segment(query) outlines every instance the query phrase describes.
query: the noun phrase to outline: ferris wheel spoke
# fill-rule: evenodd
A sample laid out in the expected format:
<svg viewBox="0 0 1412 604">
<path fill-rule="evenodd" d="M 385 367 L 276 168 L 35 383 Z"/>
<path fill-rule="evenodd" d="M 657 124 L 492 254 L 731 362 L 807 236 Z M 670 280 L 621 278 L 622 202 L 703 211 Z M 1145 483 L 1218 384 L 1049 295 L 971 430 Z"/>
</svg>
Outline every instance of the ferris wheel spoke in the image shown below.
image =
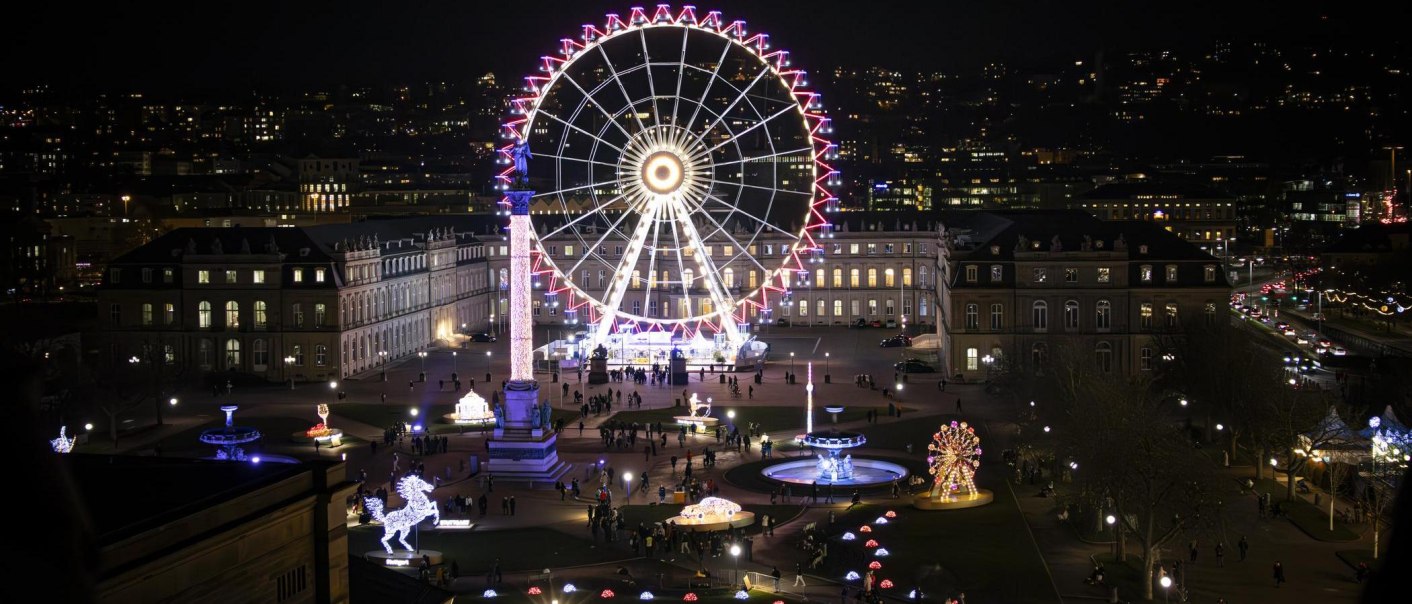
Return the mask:
<svg viewBox="0 0 1412 604">
<path fill-rule="evenodd" d="M 628 105 L 627 108 L 636 122 L 640 131 L 646 129 L 637 112 L 631 96 L 628 93 L 619 73 L 608 56 L 601 43 L 597 48 L 604 61 L 610 73 L 610 77 L 615 81 L 625 101 Z"/>
<path fill-rule="evenodd" d="M 788 106 L 774 113 L 739 132 L 733 132 L 730 138 L 707 149 L 708 152 L 713 152 L 726 144 L 731 143 L 737 140 L 742 136 L 783 115 L 790 112 L 797 111 L 797 107 L 792 106 Z"/>
<path fill-rule="evenodd" d="M 699 212 L 714 224 L 725 239 L 736 249 L 744 251 L 746 247 L 730 233 L 731 232 L 709 212 Z M 746 256 L 754 264 L 766 274 L 769 274 L 769 269 L 767 269 L 751 254 L 739 254 Z M 728 259 L 727 264 L 730 264 Z"/>
<path fill-rule="evenodd" d="M 732 46 L 731 42 L 726 42 L 723 46 L 722 52 L 711 71 L 709 72 L 710 76 L 700 98 L 694 101 L 696 107 L 693 111 L 691 116 L 686 123 L 685 129 L 691 131 L 696 119 L 706 100 L 709 96 L 713 85 L 717 79 L 721 66 L 724 65 L 726 59 Z"/>
<path fill-rule="evenodd" d="M 570 268 L 568 273 L 570 277 L 581 267 L 583 263 L 591 257 L 597 257 L 599 261 L 606 265 L 608 262 L 599 255 L 597 251 L 609 235 L 616 231 L 628 217 L 635 214 L 629 211 L 623 211 L 614 223 L 603 230 L 602 234 L 593 245 L 585 249 L 585 254 Z"/>
<path fill-rule="evenodd" d="M 767 221 L 728 202 L 721 198 L 714 195 L 709 194 L 705 197 L 727 207 L 769 229 L 796 240 L 799 238 L 798 234 L 789 232 L 774 225 Z M 703 212 L 708 211 L 703 208 Z"/>
<path fill-rule="evenodd" d="M 651 102 L 653 126 L 661 126 L 660 114 L 657 97 L 655 83 L 655 79 L 652 72 L 652 62 L 647 45 L 645 29 L 639 29 L 639 36 L 641 44 L 644 61 L 643 69 L 646 71 Z"/>
<path fill-rule="evenodd" d="M 571 84 L 581 93 L 585 96 L 586 102 L 596 108 L 607 120 L 615 125 L 624 135 L 627 139 L 631 139 L 632 136 L 601 104 L 574 79 L 566 72 L 561 76 Z M 604 87 L 606 83 L 596 88 L 595 92 Z"/>
<path fill-rule="evenodd" d="M 648 272 L 644 295 L 644 307 L 649 309 L 652 296 L 655 290 L 656 280 L 655 275 L 659 244 L 661 232 L 661 228 L 654 228 L 653 232 L 652 245 L 648 248 L 649 256 Z"/>
<path fill-rule="evenodd" d="M 745 99 L 748 93 L 765 75 L 771 71 L 769 66 L 765 65 L 761 70 L 748 84 L 739 89 L 739 93 L 732 102 L 727 105 L 722 111 L 718 112 L 718 117 L 707 127 L 702 129 L 703 134 L 711 131 L 723 121 L 741 100 Z"/>
<path fill-rule="evenodd" d="M 682 32 L 681 54 L 682 60 L 677 65 L 677 81 L 675 91 L 673 97 L 673 106 L 671 116 L 671 123 L 673 126 L 677 125 L 678 111 L 681 99 L 681 92 L 685 71 L 686 73 L 686 55 L 688 38 L 691 30 L 683 27 Z"/>
<path fill-rule="evenodd" d="M 562 119 L 557 116 L 544 112 L 539 113 L 567 127 L 577 131 L 588 137 L 597 140 L 602 144 L 607 145 L 622 154 L 624 148 L 613 144 L 582 128 Z"/>
</svg>

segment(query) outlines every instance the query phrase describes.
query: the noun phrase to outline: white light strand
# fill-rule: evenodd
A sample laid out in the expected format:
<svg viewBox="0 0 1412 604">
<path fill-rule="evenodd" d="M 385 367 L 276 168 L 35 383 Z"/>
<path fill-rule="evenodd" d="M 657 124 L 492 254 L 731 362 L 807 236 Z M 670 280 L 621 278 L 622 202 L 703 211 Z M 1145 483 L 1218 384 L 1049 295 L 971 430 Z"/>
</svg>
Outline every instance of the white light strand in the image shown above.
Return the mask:
<svg viewBox="0 0 1412 604">
<path fill-rule="evenodd" d="M 427 517 L 434 517 L 434 524 L 440 521 L 438 506 L 426 496 L 435 488 L 415 475 L 407 475 L 397 483 L 397 492 L 407 503 L 402 509 L 384 513 L 382 499 L 369 497 L 365 499 L 367 509 L 373 518 L 384 525 L 384 536 L 381 541 L 388 554 L 394 553 L 389 541 L 395 536 L 408 551 L 417 551 L 405 541 L 414 526 Z"/>
</svg>

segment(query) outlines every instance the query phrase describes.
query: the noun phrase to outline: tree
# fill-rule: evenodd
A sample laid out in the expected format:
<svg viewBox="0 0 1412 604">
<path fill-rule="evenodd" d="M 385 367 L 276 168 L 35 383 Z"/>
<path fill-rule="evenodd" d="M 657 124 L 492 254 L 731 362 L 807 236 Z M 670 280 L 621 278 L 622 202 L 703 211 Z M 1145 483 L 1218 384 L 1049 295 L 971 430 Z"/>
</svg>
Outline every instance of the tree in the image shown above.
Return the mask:
<svg viewBox="0 0 1412 604">
<path fill-rule="evenodd" d="M 1075 483 L 1085 492 L 1104 495 L 1119 522 L 1120 547 L 1130 535 L 1139 548 L 1145 599 L 1152 599 L 1154 573 L 1162 548 L 1187 532 L 1216 522 L 1220 514 L 1219 489 L 1210 460 L 1199 453 L 1181 430 L 1179 421 L 1170 408 L 1172 400 L 1150 379 L 1130 379 L 1099 373 L 1091 359 L 1071 356 L 1066 363 L 1056 363 L 1058 392 L 1063 400 L 1063 412 L 1050 414 L 1055 423 L 1057 453 L 1073 461 Z"/>
</svg>

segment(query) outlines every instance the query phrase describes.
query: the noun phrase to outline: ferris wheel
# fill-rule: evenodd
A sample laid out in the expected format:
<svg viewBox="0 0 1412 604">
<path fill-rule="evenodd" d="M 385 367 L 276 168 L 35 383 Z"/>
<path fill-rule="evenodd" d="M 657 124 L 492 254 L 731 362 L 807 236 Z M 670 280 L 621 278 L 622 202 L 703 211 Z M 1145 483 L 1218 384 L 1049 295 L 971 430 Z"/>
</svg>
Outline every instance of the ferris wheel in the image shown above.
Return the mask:
<svg viewBox="0 0 1412 604">
<path fill-rule="evenodd" d="M 510 99 L 510 117 L 502 127 L 501 164 L 510 165 L 518 147 L 528 146 L 534 159 L 528 180 L 537 227 L 534 265 L 535 283 L 549 305 L 562 308 L 568 320 L 595 323 L 595 344 L 614 332 L 652 330 L 687 336 L 723 334 L 736 345 L 750 319 L 763 317 L 818 248 L 812 235 L 826 224 L 823 212 L 837 199 L 829 192 L 839 175 L 827 162 L 838 154 L 818 95 L 808 89 L 806 73 L 792 65 L 788 51 L 773 49 L 768 35 L 748 32 L 744 21 L 725 22 L 716 10 L 700 15 L 690 5 L 677 10 L 659 4 L 653 12 L 633 7 L 625 18 L 610 13 L 602 25 L 584 25 L 579 37 L 562 39 L 555 55 L 541 57 L 540 73 L 526 77 L 521 96 Z M 501 189 L 512 186 L 513 166 L 500 173 Z"/>
</svg>

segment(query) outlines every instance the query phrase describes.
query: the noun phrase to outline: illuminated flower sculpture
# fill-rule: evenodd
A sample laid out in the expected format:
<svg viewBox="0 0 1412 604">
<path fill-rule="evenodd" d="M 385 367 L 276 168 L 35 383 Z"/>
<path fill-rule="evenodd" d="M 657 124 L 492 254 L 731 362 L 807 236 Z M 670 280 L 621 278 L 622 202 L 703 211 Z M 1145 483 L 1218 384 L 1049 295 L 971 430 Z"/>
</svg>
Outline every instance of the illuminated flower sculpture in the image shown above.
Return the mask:
<svg viewBox="0 0 1412 604">
<path fill-rule="evenodd" d="M 977 490 L 973 479 L 976 470 L 979 466 L 982 452 L 974 428 L 965 422 L 952 421 L 948 424 L 943 424 L 935 434 L 928 448 L 929 473 L 934 477 L 931 497 L 946 497 L 976 494 Z"/>
<path fill-rule="evenodd" d="M 402 509 L 383 513 L 383 502 L 377 498 L 366 498 L 366 508 L 373 518 L 384 525 L 384 536 L 381 541 L 388 554 L 394 553 L 388 541 L 396 536 L 401 544 L 409 551 L 416 551 L 405 539 L 414 526 L 429 516 L 434 518 L 434 523 L 440 522 L 437 505 L 426 496 L 435 487 L 414 475 L 408 475 L 400 480 L 397 486 L 398 493 L 407 503 Z"/>
</svg>

